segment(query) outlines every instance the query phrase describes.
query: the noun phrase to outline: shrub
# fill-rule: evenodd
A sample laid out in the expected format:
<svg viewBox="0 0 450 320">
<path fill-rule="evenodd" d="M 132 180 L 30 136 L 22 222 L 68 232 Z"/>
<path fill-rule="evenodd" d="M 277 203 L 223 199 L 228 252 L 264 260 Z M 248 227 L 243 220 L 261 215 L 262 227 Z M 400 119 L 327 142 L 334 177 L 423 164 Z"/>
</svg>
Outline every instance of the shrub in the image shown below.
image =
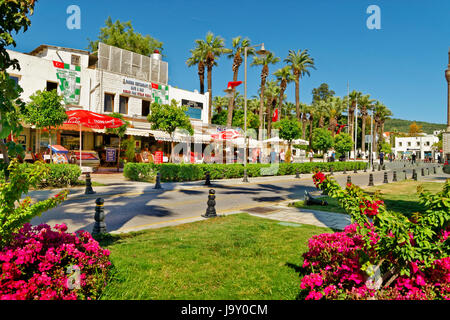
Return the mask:
<svg viewBox="0 0 450 320">
<path fill-rule="evenodd" d="M 127 163 L 124 168 L 124 176 L 130 180 L 139 181 L 152 181 L 158 170 L 161 174 L 161 181 L 168 182 L 204 180 L 207 170 L 210 174 L 210 178 L 214 180 L 221 179 L 243 178 L 244 168 L 243 164 L 235 163 L 237 164 L 182 164 L 166 163 L 162 164 L 142 163 Z M 247 164 L 247 173 L 249 177 L 293 175 L 295 175 L 297 167 L 302 174 L 312 173 L 315 168 L 328 172 L 333 168 L 334 171 L 342 171 L 344 167 L 348 170 L 352 170 L 356 167 L 359 171 L 368 165 L 364 162 L 306 162 L 304 163 L 280 163 L 272 165 L 268 164 Z"/>
<path fill-rule="evenodd" d="M 45 167 L 47 172 L 45 176 L 41 176 L 40 180 L 36 187 L 39 188 L 52 187 L 59 188 L 76 185 L 81 175 L 81 170 L 79 166 L 74 164 L 46 164 L 42 163 Z M 34 167 L 35 164 L 23 163 L 18 166 L 24 170 Z"/>
<path fill-rule="evenodd" d="M 11 242 L 0 251 L 0 268 L 3 272 L 0 276 L 0 300 L 49 300 L 62 299 L 66 300 L 85 299 L 97 299 L 106 283 L 110 267 L 109 250 L 103 250 L 88 232 L 80 231 L 76 233 L 66 233 L 67 228 L 64 224 L 55 226 L 53 231 L 49 225 L 43 224 L 34 227 L 27 223 L 21 228 L 19 232 L 14 234 Z M 74 274 L 70 273 L 75 270 Z"/>
<path fill-rule="evenodd" d="M 450 179 L 446 182 L 442 191 L 433 195 L 418 188 L 420 203 L 427 209 L 424 214 L 414 213 L 407 215 L 388 211 L 377 195 L 369 196 L 356 186 L 350 183 L 344 191 L 331 176 L 326 176 L 321 172 L 317 172 L 313 177 L 314 184 L 333 198 L 337 198 L 344 209 L 351 215 L 353 224 L 340 233 L 319 235 L 310 239 L 308 252 L 303 255 L 306 274 L 301 281 L 301 296 L 309 299 L 450 299 Z"/>
</svg>

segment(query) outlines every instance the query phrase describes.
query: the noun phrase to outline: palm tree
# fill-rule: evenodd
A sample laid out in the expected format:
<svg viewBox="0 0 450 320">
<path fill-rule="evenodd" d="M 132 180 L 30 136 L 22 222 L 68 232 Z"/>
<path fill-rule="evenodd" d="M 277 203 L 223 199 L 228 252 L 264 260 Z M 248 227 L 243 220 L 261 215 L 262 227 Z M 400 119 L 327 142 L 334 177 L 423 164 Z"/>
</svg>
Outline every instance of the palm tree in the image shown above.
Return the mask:
<svg viewBox="0 0 450 320">
<path fill-rule="evenodd" d="M 310 111 L 310 106 L 306 104 L 302 103 L 300 103 L 300 105 L 299 110 L 301 114 L 302 128 L 302 139 L 304 140 L 306 137 L 306 130 L 308 119 L 308 115 Z"/>
<path fill-rule="evenodd" d="M 196 65 L 197 65 L 198 69 L 198 73 L 200 84 L 200 93 L 204 95 L 204 76 L 205 70 L 206 52 L 202 49 L 205 49 L 200 40 L 196 40 L 196 45 L 197 45 L 194 49 L 190 49 L 191 55 L 186 62 L 187 66 L 190 67 Z"/>
<path fill-rule="evenodd" d="M 280 92 L 278 100 L 278 106 L 280 118 L 281 121 L 282 112 L 282 109 L 284 93 L 287 87 L 287 84 L 295 80 L 291 72 L 291 68 L 289 66 L 285 66 L 285 67 L 279 69 L 275 72 L 273 73 L 277 78 L 277 79 L 280 83 Z"/>
<path fill-rule="evenodd" d="M 234 60 L 233 61 L 232 69 L 233 73 L 233 81 L 237 81 L 239 68 L 242 64 L 243 60 L 241 55 L 245 49 L 243 48 L 247 47 L 247 55 L 253 55 L 256 49 L 252 48 L 248 48 L 251 46 L 249 38 L 243 39 L 239 36 L 232 39 L 232 48 L 228 54 L 227 57 Z M 236 88 L 233 88 L 232 92 L 232 96 L 229 100 L 228 106 L 227 127 L 231 126 L 232 122 L 233 112 L 235 103 L 234 102 L 234 96 Z"/>
<path fill-rule="evenodd" d="M 207 77 L 209 98 L 208 117 L 208 123 L 211 123 L 212 111 L 212 70 L 214 66 L 217 66 L 217 60 L 221 55 L 230 51 L 224 47 L 224 39 L 219 36 L 215 36 L 212 32 L 208 32 L 206 36 L 205 40 L 196 40 L 197 48 L 193 50 L 198 50 L 200 55 L 205 57 L 204 62 L 207 68 Z"/>
<path fill-rule="evenodd" d="M 345 110 L 346 106 L 343 99 L 339 97 L 331 97 L 327 99 L 326 104 L 326 109 L 329 116 L 329 129 L 332 133 L 333 137 L 334 137 L 336 129 L 338 123 L 338 119 L 344 110 Z"/>
<path fill-rule="evenodd" d="M 362 126 L 361 143 L 362 153 L 365 153 L 365 142 L 366 124 L 368 115 L 368 111 L 372 109 L 372 105 L 375 101 L 376 100 L 370 99 L 370 95 L 364 95 L 359 99 L 358 104 L 360 108 L 360 111 L 362 119 Z"/>
<path fill-rule="evenodd" d="M 251 66 L 258 65 L 262 65 L 261 77 L 260 92 L 260 107 L 259 111 L 260 127 L 260 131 L 263 127 L 264 102 L 265 100 L 265 88 L 266 80 L 269 74 L 269 65 L 274 64 L 280 61 L 280 57 L 275 57 L 272 52 L 268 52 L 264 57 L 254 57 L 253 62 L 252 60 Z M 268 118 L 270 118 L 272 114 L 268 113 Z"/>
<path fill-rule="evenodd" d="M 308 52 L 308 48 L 304 50 L 299 50 L 296 52 L 290 49 L 288 56 L 284 61 L 289 64 L 292 69 L 295 85 L 295 102 L 296 108 L 297 118 L 300 122 L 300 79 L 305 75 L 310 75 L 309 69 L 315 69 L 314 63 L 314 59 L 310 57 Z"/>
<path fill-rule="evenodd" d="M 219 96 L 215 96 L 213 100 L 213 105 L 215 113 L 219 114 L 220 113 L 222 112 L 224 106 L 226 106 L 228 102 L 228 99 L 225 97 Z"/>
<path fill-rule="evenodd" d="M 276 80 L 271 80 L 267 82 L 266 87 L 264 91 L 267 107 L 266 111 L 267 113 L 267 134 L 270 138 L 271 131 L 272 119 L 273 110 L 277 103 L 277 100 L 279 96 L 281 90 Z"/>
<path fill-rule="evenodd" d="M 351 136 L 353 143 L 354 141 L 354 125 L 353 125 L 355 118 L 355 111 L 357 104 L 361 98 L 362 94 L 361 92 L 353 90 L 349 95 L 347 98 L 349 103 L 348 116 L 349 114 L 349 124 L 348 122 L 349 129 L 349 133 Z"/>
<path fill-rule="evenodd" d="M 386 120 L 390 118 L 391 115 L 392 117 L 392 112 L 384 105 L 380 102 L 378 101 L 377 100 L 373 106 L 374 114 L 374 118 L 375 128 L 373 134 L 372 141 L 376 141 L 375 137 L 378 132 L 378 145 L 381 145 L 382 141 L 382 135 L 384 131 L 384 124 Z"/>
</svg>

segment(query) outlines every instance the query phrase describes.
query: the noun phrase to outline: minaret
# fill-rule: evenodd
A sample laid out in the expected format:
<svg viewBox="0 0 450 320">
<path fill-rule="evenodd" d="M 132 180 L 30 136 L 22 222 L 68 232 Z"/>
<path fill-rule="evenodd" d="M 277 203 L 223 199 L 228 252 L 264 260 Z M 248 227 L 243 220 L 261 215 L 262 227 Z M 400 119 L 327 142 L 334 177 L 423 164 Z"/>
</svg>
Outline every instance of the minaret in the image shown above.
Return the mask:
<svg viewBox="0 0 450 320">
<path fill-rule="evenodd" d="M 449 62 L 447 70 L 446 69 L 445 74 L 448 86 L 448 90 L 447 107 L 447 132 L 450 132 L 450 48 L 449 51 Z"/>
</svg>

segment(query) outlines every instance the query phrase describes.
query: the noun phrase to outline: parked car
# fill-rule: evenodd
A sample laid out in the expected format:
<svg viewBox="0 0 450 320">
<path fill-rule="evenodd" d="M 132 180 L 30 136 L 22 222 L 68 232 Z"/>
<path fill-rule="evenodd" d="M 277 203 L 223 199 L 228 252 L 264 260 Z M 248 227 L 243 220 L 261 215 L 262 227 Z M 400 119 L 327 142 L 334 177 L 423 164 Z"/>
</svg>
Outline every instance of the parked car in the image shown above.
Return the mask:
<svg viewBox="0 0 450 320">
<path fill-rule="evenodd" d="M 100 158 L 97 152 L 96 151 L 88 150 L 87 151 L 83 150 L 81 152 L 82 159 L 81 164 L 82 166 L 91 167 L 95 173 L 95 171 L 97 171 L 100 165 Z M 71 152 L 70 150 L 68 157 L 69 157 L 69 161 L 70 163 L 80 165 L 80 151 L 78 150 L 72 150 Z"/>
</svg>

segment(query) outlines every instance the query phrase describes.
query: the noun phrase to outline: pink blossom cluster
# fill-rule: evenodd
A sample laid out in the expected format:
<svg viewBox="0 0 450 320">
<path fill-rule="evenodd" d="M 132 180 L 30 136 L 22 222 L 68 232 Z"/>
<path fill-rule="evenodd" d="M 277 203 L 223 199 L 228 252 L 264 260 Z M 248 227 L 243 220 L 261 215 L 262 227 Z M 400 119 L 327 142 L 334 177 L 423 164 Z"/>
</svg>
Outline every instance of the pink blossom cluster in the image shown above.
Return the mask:
<svg viewBox="0 0 450 320">
<path fill-rule="evenodd" d="M 400 276 L 387 288 L 383 287 L 377 290 L 366 285 L 369 275 L 363 269 L 361 257 L 363 255 L 371 261 L 379 260 L 375 251 L 366 247 L 362 236 L 357 233 L 359 226 L 355 223 L 346 227 L 343 232 L 338 232 L 330 234 L 322 234 L 314 236 L 309 240 L 309 251 L 303 254 L 304 262 L 302 267 L 308 272 L 301 280 L 300 287 L 305 298 L 317 300 L 322 299 L 374 299 L 417 300 L 444 299 L 450 300 L 450 257 L 434 261 L 432 267 L 425 267 L 420 260 L 410 264 L 411 271 L 410 276 Z M 372 224 L 364 226 L 369 230 L 368 235 L 373 246 L 380 240 L 374 229 Z"/>
<path fill-rule="evenodd" d="M 67 225 L 55 225 L 54 230 L 48 225 L 44 224 L 32 226 L 27 222 L 13 237 L 11 242 L 0 250 L 0 300 L 10 300 L 91 299 L 96 299 L 106 283 L 111 263 L 109 259 L 110 252 L 101 248 L 88 232 L 80 231 L 73 233 L 67 233 Z M 78 269 L 77 279 L 73 279 L 74 275 L 67 270 L 71 267 Z M 70 286 L 73 280 L 78 281 L 78 286 Z"/>
</svg>

